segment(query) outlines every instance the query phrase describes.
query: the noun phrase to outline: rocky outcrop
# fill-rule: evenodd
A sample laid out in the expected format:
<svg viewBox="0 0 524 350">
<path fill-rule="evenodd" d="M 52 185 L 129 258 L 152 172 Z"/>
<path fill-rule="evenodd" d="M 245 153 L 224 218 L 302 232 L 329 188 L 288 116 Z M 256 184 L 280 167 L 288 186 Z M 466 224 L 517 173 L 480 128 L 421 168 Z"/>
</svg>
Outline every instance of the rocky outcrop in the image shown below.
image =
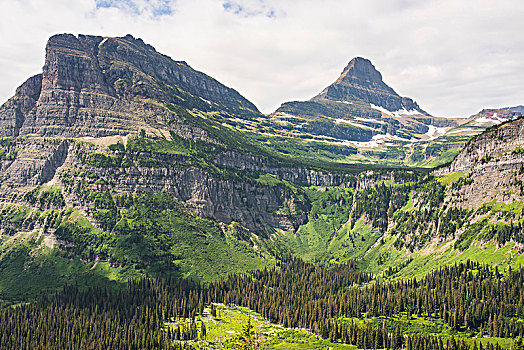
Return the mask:
<svg viewBox="0 0 524 350">
<path fill-rule="evenodd" d="M 523 158 L 519 152 L 514 152 L 519 148 L 524 147 L 524 117 L 514 121 L 505 123 L 497 127 L 492 128 L 470 140 L 470 141 L 458 156 L 454 160 L 449 167 L 442 170 L 439 172 L 447 172 L 462 171 L 467 172 L 475 170 L 485 169 L 499 163 L 499 167 L 509 167 L 519 167 L 520 163 Z"/>
<path fill-rule="evenodd" d="M 40 95 L 42 83 L 42 74 L 38 74 L 30 78 L 19 87 L 16 91 L 15 96 L 0 107 L 0 137 L 4 136 L 18 136 L 26 118 L 33 118 L 35 117 L 30 115 L 35 113 L 35 107 Z"/>
<path fill-rule="evenodd" d="M 80 209 L 90 203 L 85 203 L 78 195 L 78 187 L 88 191 L 102 191 L 109 190 L 115 192 L 140 193 L 158 191 L 170 194 L 190 211 L 202 217 L 211 218 L 220 222 L 229 223 L 236 221 L 254 232 L 272 232 L 276 227 L 293 233 L 307 219 L 308 203 L 301 199 L 283 183 L 265 184 L 247 176 L 221 176 L 208 170 L 194 166 L 187 166 L 184 160 L 177 160 L 166 155 L 165 166 L 157 167 L 132 166 L 124 168 L 112 167 L 97 167 L 83 163 L 77 155 L 85 149 L 83 143 L 77 143 L 72 146 L 60 176 L 66 189 L 67 201 Z M 94 179 L 104 179 L 99 181 L 90 181 Z"/>
<path fill-rule="evenodd" d="M 0 196 L 9 196 L 14 192 L 27 186 L 35 186 L 40 185 L 49 181 L 53 178 L 57 168 L 63 164 L 67 156 L 69 144 L 67 140 L 35 138 L 20 140 L 13 147 L 16 151 L 16 156 L 12 159 L 5 159 L 0 161 Z"/>
<path fill-rule="evenodd" d="M 43 184 L 49 182 L 55 176 L 57 169 L 63 165 L 66 159 L 68 154 L 69 143 L 66 139 L 60 143 L 58 147 L 44 163 L 41 171 L 39 175 L 37 180 L 39 184 Z"/>
<path fill-rule="evenodd" d="M 524 118 L 520 118 L 514 121 L 507 122 L 489 129 L 471 140 L 449 166 L 434 171 L 434 175 L 444 175 L 459 171 L 464 173 L 468 180 L 463 182 L 457 191 L 449 190 L 450 198 L 454 205 L 475 208 L 494 199 L 509 202 L 516 200 L 524 200 L 524 194 L 522 186 L 524 175 L 523 169 L 524 165 Z"/>
<path fill-rule="evenodd" d="M 345 68 L 338 79 L 319 94 L 311 99 L 313 101 L 328 100 L 354 102 L 363 102 L 382 107 L 390 111 L 406 110 L 411 111 L 413 110 L 418 111 L 422 114 L 427 114 L 411 98 L 399 96 L 393 89 L 383 82 L 382 76 L 368 59 L 357 57 L 351 60 Z"/>
</svg>

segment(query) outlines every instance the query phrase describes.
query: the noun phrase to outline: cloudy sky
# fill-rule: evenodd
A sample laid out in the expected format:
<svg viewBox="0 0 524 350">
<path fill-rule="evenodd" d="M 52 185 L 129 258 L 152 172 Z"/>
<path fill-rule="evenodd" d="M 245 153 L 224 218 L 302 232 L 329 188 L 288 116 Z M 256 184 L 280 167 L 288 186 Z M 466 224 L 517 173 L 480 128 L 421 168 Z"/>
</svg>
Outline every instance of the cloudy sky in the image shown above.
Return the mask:
<svg viewBox="0 0 524 350">
<path fill-rule="evenodd" d="M 349 60 L 356 55 L 369 58 L 381 72 L 385 81 L 401 95 L 411 97 L 432 114 L 442 116 L 467 116 L 487 107 L 498 107 L 524 104 L 524 0 L 514 0 L 226 0 L 0 0 L 0 100 L 5 101 L 26 78 L 41 71 L 46 40 L 52 34 L 68 32 L 109 36 L 122 36 L 129 33 L 177 60 L 185 60 L 194 68 L 210 75 L 241 93 L 257 105 L 262 112 L 270 113 L 284 101 L 309 99 L 335 80 Z"/>
</svg>

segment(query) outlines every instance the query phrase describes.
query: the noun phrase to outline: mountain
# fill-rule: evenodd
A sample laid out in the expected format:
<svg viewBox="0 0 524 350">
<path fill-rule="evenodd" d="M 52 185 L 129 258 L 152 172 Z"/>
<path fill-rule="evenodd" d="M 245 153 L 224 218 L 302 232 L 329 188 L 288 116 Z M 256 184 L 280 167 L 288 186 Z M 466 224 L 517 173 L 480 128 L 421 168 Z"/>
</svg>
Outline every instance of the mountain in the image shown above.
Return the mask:
<svg viewBox="0 0 524 350">
<path fill-rule="evenodd" d="M 184 62 L 175 61 L 155 51 L 153 47 L 129 35 L 122 38 L 107 38 L 92 36 L 55 35 L 49 39 L 46 49 L 46 58 L 42 73 L 30 78 L 18 88 L 15 95 L 0 111 L 0 136 L 13 136 L 35 134 L 45 136 L 57 135 L 66 136 L 107 136 L 132 131 L 142 127 L 161 129 L 166 122 L 176 123 L 176 115 L 158 107 L 156 100 L 176 104 L 189 109 L 195 108 L 204 111 L 230 112 L 240 115 L 252 116 L 260 114 L 255 106 L 236 92 L 202 73 L 195 71 Z"/>
<path fill-rule="evenodd" d="M 333 137 L 341 141 L 349 141 L 366 142 L 371 141 L 373 137 L 384 135 L 391 141 L 409 141 L 413 138 L 417 139 L 429 130 L 428 125 L 442 126 L 453 125 L 454 121 L 450 120 L 440 120 L 430 116 L 420 108 L 416 102 L 409 98 L 399 96 L 393 89 L 383 82 L 382 76 L 369 60 L 359 57 L 352 59 L 335 82 L 323 90 L 320 94 L 305 102 L 286 102 L 272 115 L 275 120 L 286 120 L 300 127 L 304 127 L 299 120 L 305 120 L 310 124 L 320 124 L 325 127 L 309 128 L 308 131 L 318 136 Z M 326 132 L 325 124 L 342 125 L 353 132 L 335 134 Z"/>
<path fill-rule="evenodd" d="M 519 106 L 510 107 L 506 107 L 502 108 L 503 110 L 516 111 L 522 114 L 524 114 L 524 107 L 523 105 L 519 105 Z"/>
<path fill-rule="evenodd" d="M 438 166 L 450 162 L 471 137 L 480 133 L 487 128 L 520 115 L 519 107 L 495 109 L 486 109 L 468 118 L 435 117 L 428 114 L 411 98 L 400 96 L 384 82 L 381 74 L 368 59 L 357 57 L 352 59 L 344 69 L 338 79 L 309 101 L 296 101 L 283 103 L 264 123 L 272 126 L 265 130 L 265 134 L 273 135 L 304 144 L 313 149 L 318 149 L 318 153 L 333 160 L 354 163 L 373 163 L 427 167 Z M 331 146 L 330 155 L 326 154 L 327 144 Z"/>
<path fill-rule="evenodd" d="M 272 128 L 265 133 L 285 138 L 298 140 L 302 143 L 309 142 L 308 147 L 319 148 L 319 153 L 325 154 L 326 143 L 332 147 L 330 159 L 352 163 L 373 163 L 418 166 L 436 166 L 450 161 L 470 137 L 447 132 L 465 122 L 465 119 L 432 117 L 410 98 L 400 96 L 383 81 L 381 74 L 368 59 L 358 57 L 352 59 L 344 69 L 338 79 L 320 93 L 308 101 L 285 102 L 272 114 L 266 124 L 270 124 Z M 346 154 L 349 147 L 355 149 L 350 154 Z"/>
<path fill-rule="evenodd" d="M 408 112 L 410 100 L 396 96 L 368 61 L 355 58 L 335 85 L 345 86 L 346 97 L 375 89 L 377 100 L 336 102 L 330 89 L 306 104 L 324 108 L 353 108 L 375 114 L 373 119 L 351 116 L 360 126 L 340 122 L 330 129 L 330 117 L 303 117 L 288 115 L 285 123 L 275 122 L 275 115 L 265 116 L 237 92 L 179 62 L 158 53 L 141 40 L 130 37 L 112 38 L 63 34 L 50 38 L 42 74 L 28 79 L 0 109 L 2 136 L 0 140 L 0 256 L 1 298 L 21 301 L 40 293 L 54 292 L 71 280 L 81 285 L 118 283 L 147 274 L 210 281 L 231 273 L 243 272 L 273 265 L 278 258 L 291 254 L 316 263 L 356 260 L 359 267 L 378 274 L 395 265 L 399 274 L 406 274 L 426 264 L 434 245 L 459 259 L 472 247 L 459 240 L 475 227 L 477 206 L 464 206 L 478 202 L 473 192 L 492 185 L 520 152 L 517 143 L 511 151 L 498 149 L 466 164 L 488 164 L 500 153 L 510 156 L 499 168 L 488 169 L 493 183 L 473 185 L 467 168 L 429 174 L 427 169 L 390 167 L 382 164 L 402 164 L 406 158 L 413 164 L 453 158 L 471 136 L 451 137 L 445 132 L 461 126 L 426 115 L 403 115 L 372 104 L 384 101 L 402 101 Z M 366 140 L 368 133 L 381 132 L 398 141 L 399 146 L 376 137 L 355 146 L 333 142 L 336 137 L 344 138 L 348 130 Z M 490 193 L 497 202 L 510 198 L 521 201 L 509 180 Z M 418 141 L 404 141 L 398 134 L 419 124 L 429 129 Z M 512 119 L 517 111 L 489 112 L 465 120 L 472 123 L 493 113 Z M 315 130 L 333 134 L 331 144 L 313 137 Z M 493 218 L 501 217 L 499 205 L 488 208 Z M 387 132 L 391 125 L 397 126 L 397 136 Z M 500 136 L 504 140 L 514 138 L 517 134 Z M 451 167 L 456 167 L 463 155 L 459 155 Z M 457 196 L 458 187 L 469 190 Z M 501 124 L 504 128 L 521 120 Z M 360 162 L 345 162 L 355 156 Z M 424 112 L 413 102 L 418 114 Z"/>
<path fill-rule="evenodd" d="M 411 98 L 399 96 L 393 89 L 383 82 L 381 74 L 369 60 L 361 57 L 357 57 L 352 59 L 344 69 L 339 77 L 334 83 L 327 87 L 319 94 L 309 101 L 320 101 L 324 100 L 339 101 L 355 103 L 367 103 L 371 105 L 381 107 L 391 112 L 404 111 L 407 113 L 413 113 L 418 112 L 422 115 L 428 115 Z"/>
<path fill-rule="evenodd" d="M 17 307 L 0 307 L 0 348 L 61 348 L 67 343 L 82 349 L 91 347 L 167 349 L 253 347 L 255 341 L 267 348 L 368 348 L 451 349 L 509 349 L 513 338 L 524 331 L 524 268 L 524 120 L 518 107 L 484 110 L 469 118 L 446 119 L 429 116 L 412 100 L 400 97 L 387 86 L 369 61 L 354 58 L 337 82 L 311 101 L 284 104 L 285 110 L 265 117 L 242 95 L 186 65 L 156 52 L 154 48 L 133 37 L 113 38 L 62 34 L 49 39 L 43 73 L 28 79 L 0 109 L 0 303 Z"/>
<path fill-rule="evenodd" d="M 46 58 L 42 73 L 28 79 L 0 109 L 0 221 L 1 237 L 0 274 L 4 282 L 0 287 L 1 298 L 20 300 L 32 295 L 56 290 L 69 281 L 84 283 L 108 283 L 110 275 L 121 281 L 146 274 L 188 277 L 204 281 L 212 280 L 231 272 L 242 272 L 270 264 L 277 255 L 288 254 L 291 248 L 284 242 L 308 221 L 311 208 L 329 200 L 331 195 L 349 198 L 347 187 L 355 186 L 361 167 L 334 164 L 286 155 L 277 148 L 281 146 L 259 141 L 256 126 L 267 119 L 245 98 L 211 78 L 161 54 L 141 40 L 132 37 L 114 38 L 64 34 L 51 37 L 46 47 Z M 380 178 L 409 178 L 418 176 L 417 169 L 406 175 L 396 175 L 397 170 L 376 168 L 379 173 L 370 175 L 370 182 Z M 309 186 L 335 186 L 324 198 Z M 24 284 L 30 278 L 34 283 Z"/>
</svg>

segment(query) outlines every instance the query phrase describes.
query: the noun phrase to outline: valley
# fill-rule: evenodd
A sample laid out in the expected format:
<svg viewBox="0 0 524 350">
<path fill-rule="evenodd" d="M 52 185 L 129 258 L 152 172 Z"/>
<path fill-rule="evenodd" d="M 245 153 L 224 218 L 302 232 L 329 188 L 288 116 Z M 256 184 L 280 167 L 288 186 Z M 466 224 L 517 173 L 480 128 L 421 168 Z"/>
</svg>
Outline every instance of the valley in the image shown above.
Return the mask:
<svg viewBox="0 0 524 350">
<path fill-rule="evenodd" d="M 311 100 L 285 102 L 273 113 L 265 114 L 236 91 L 180 61 L 172 60 L 138 38 L 60 34 L 49 38 L 43 72 L 28 79 L 0 109 L 0 285 L 1 317 L 0 348 L 31 348 L 54 349 L 68 343 L 81 348 L 101 348 L 213 349 L 217 348 L 312 349 L 508 349 L 523 332 L 524 295 L 522 288 L 524 237 L 524 119 L 522 106 L 484 110 L 468 118 L 432 117 L 412 99 L 396 94 L 369 60 L 358 57 L 351 60 L 338 79 Z"/>
</svg>

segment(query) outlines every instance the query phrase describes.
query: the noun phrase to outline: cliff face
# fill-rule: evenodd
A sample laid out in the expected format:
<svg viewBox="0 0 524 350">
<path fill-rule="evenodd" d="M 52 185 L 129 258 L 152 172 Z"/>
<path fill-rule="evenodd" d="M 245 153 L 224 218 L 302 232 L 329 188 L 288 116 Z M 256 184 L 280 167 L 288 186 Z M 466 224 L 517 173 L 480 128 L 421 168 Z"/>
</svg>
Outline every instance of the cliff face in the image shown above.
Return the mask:
<svg viewBox="0 0 524 350">
<path fill-rule="evenodd" d="M 456 203 L 460 206 L 477 207 L 486 202 L 496 199 L 507 202 L 524 199 L 522 189 L 520 184 L 524 178 L 522 170 L 524 163 L 524 117 L 494 127 L 473 138 L 448 167 L 435 171 L 435 174 L 443 175 L 459 171 L 465 173 L 470 180 L 460 190 L 458 194 L 463 196 L 466 200 Z"/>
<path fill-rule="evenodd" d="M 464 149 L 455 159 L 449 167 L 448 171 L 466 171 L 485 172 L 489 169 L 500 170 L 507 168 L 519 168 L 523 157 L 519 151 L 515 152 L 519 147 L 524 147 L 524 120 L 522 118 L 511 122 L 508 122 L 493 128 L 475 137 L 468 143 Z"/>
<path fill-rule="evenodd" d="M 46 58 L 42 74 L 31 78 L 18 89 L 14 97 L 5 104 L 0 111 L 0 136 L 36 135 L 85 136 L 94 137 L 128 133 L 140 129 L 165 129 L 180 122 L 180 117 L 164 108 L 164 104 L 175 104 L 187 109 L 195 108 L 204 111 L 217 111 L 247 116 L 259 116 L 257 108 L 234 90 L 226 87 L 215 80 L 191 68 L 184 62 L 175 61 L 156 52 L 154 48 L 131 36 L 120 38 L 107 38 L 92 36 L 62 34 L 51 37 L 46 48 Z"/>
</svg>

